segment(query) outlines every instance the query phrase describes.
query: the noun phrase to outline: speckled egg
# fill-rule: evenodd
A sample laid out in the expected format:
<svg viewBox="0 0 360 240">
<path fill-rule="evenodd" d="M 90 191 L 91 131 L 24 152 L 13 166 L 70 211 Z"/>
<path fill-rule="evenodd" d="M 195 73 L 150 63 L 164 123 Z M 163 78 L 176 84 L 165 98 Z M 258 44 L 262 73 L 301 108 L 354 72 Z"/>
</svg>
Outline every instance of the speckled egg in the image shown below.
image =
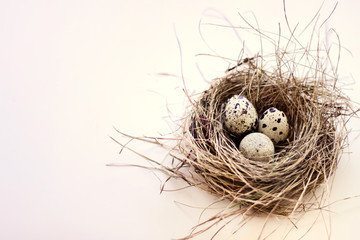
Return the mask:
<svg viewBox="0 0 360 240">
<path fill-rule="evenodd" d="M 264 134 L 256 132 L 247 135 L 243 138 L 241 142 L 240 141 L 239 149 L 243 155 L 247 158 L 252 160 L 263 161 L 269 161 L 274 158 L 273 157 L 275 151 L 273 141 L 272 143 L 271 139 Z"/>
<path fill-rule="evenodd" d="M 239 136 L 248 131 L 256 129 L 258 121 L 258 115 L 255 108 L 249 100 L 245 97 L 241 95 L 235 95 L 228 99 L 225 108 L 225 114 L 224 123 L 226 128 L 232 133 Z"/>
<path fill-rule="evenodd" d="M 272 107 L 268 109 L 260 116 L 259 122 L 258 131 L 265 134 L 266 135 L 276 144 L 286 140 L 287 137 L 289 132 L 289 125 L 285 113 L 277 109 L 277 108 Z"/>
</svg>

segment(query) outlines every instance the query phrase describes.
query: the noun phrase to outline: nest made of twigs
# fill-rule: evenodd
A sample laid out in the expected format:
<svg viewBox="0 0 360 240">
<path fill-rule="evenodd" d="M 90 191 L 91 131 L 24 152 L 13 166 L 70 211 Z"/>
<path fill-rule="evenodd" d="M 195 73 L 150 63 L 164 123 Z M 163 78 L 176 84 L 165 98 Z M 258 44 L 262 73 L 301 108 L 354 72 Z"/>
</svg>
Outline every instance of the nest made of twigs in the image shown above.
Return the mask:
<svg viewBox="0 0 360 240">
<path fill-rule="evenodd" d="M 290 216 L 292 213 L 323 208 L 323 198 L 329 195 L 331 187 L 331 177 L 335 172 L 342 152 L 346 145 L 349 132 L 346 128 L 346 123 L 358 112 L 353 110 L 351 101 L 343 93 L 337 85 L 336 71 L 327 72 L 319 57 L 315 55 L 313 64 L 302 66 L 303 75 L 297 78 L 297 68 L 301 66 L 291 58 L 285 59 L 286 52 L 273 55 L 275 66 L 267 67 L 262 65 L 264 58 L 256 57 L 242 60 L 224 76 L 213 80 L 207 90 L 200 93 L 196 99 L 185 91 L 190 102 L 190 109 L 183 119 L 181 130 L 173 132 L 174 137 L 135 137 L 119 132 L 126 137 L 153 144 L 169 150 L 168 154 L 173 158 L 170 165 L 152 159 L 115 140 L 121 145 L 149 161 L 153 167 L 131 165 L 159 171 L 168 176 L 161 189 L 163 190 L 169 179 L 181 179 L 191 186 L 200 188 L 222 200 L 226 200 L 230 203 L 217 214 L 194 227 L 191 233 L 183 239 L 189 239 L 208 230 L 225 219 L 242 214 L 249 216 L 257 214 Z M 286 141 L 275 145 L 274 158 L 268 162 L 257 161 L 246 158 L 240 151 L 238 147 L 242 137 L 235 137 L 224 127 L 224 111 L 227 100 L 235 94 L 241 94 L 251 102 L 259 114 L 271 107 L 275 107 L 286 114 L 290 129 Z M 163 142 L 168 140 L 176 143 L 172 145 Z"/>
<path fill-rule="evenodd" d="M 290 216 L 292 213 L 327 207 L 323 200 L 329 197 L 333 175 L 337 168 L 339 159 L 346 145 L 349 132 L 346 128 L 347 123 L 360 109 L 353 111 L 351 99 L 344 95 L 339 85 L 337 73 L 341 47 L 339 37 L 336 33 L 339 48 L 337 62 L 332 60 L 332 52 L 327 45 L 324 50 L 319 40 L 312 48 L 312 38 L 317 32 L 315 25 L 309 42 L 303 45 L 296 37 L 286 18 L 286 22 L 291 34 L 289 38 L 281 36 L 280 32 L 277 41 L 273 40 L 270 33 L 254 29 L 243 17 L 245 21 L 261 40 L 261 56 L 242 59 L 230 68 L 225 76 L 212 80 L 208 89 L 195 96 L 190 95 L 186 87 L 183 72 L 181 76 L 184 84 L 184 91 L 189 101 L 190 109 L 181 120 L 181 130 L 172 132 L 171 137 L 135 137 L 119 132 L 131 140 L 124 144 L 117 141 L 122 147 L 130 150 L 150 162 L 151 167 L 135 165 L 129 165 L 160 171 L 168 177 L 161 187 L 162 192 L 169 179 L 182 179 L 190 186 L 195 186 L 223 200 L 229 201 L 227 207 L 221 208 L 217 214 L 201 222 L 193 228 L 190 234 L 182 239 L 189 239 L 210 229 L 226 219 L 215 235 L 238 215 L 249 216 L 256 214 Z M 252 160 L 245 157 L 238 148 L 241 140 L 244 136 L 235 136 L 228 132 L 224 124 L 225 103 L 234 95 L 241 95 L 246 97 L 256 109 L 258 114 L 271 107 L 275 107 L 286 114 L 290 129 L 286 140 L 276 145 L 274 157 L 268 162 Z M 168 150 L 167 155 L 173 158 L 171 162 L 160 162 L 129 148 L 128 143 L 134 139 L 159 146 Z M 275 46 L 275 52 L 264 56 L 262 39 L 268 40 L 272 47 Z M 216 55 L 211 55 L 230 62 L 233 60 Z M 285 48 L 280 44 L 280 40 L 286 40 Z M 327 20 L 320 25 L 319 30 Z"/>
<path fill-rule="evenodd" d="M 265 71 L 263 67 L 258 66 L 258 57 L 250 61 L 246 59 L 240 69 L 235 69 L 222 78 L 213 80 L 209 89 L 203 92 L 197 101 L 192 102 L 192 108 L 186 119 L 179 149 L 182 155 L 187 156 L 181 159 L 182 167 L 186 166 L 192 174 L 176 171 L 183 179 L 209 192 L 238 205 L 238 213 L 251 211 L 269 214 L 288 215 L 298 210 L 309 209 L 314 202 L 303 200 L 310 195 L 334 173 L 347 135 L 345 128 L 345 117 L 349 110 L 349 101 L 336 86 L 336 78 L 330 76 L 323 72 L 316 72 L 317 75 L 298 78 L 290 71 L 281 73 L 280 68 L 273 72 Z M 223 122 L 224 104 L 234 94 L 240 94 L 246 97 L 252 103 L 259 113 L 270 107 L 275 107 L 284 112 L 287 116 L 290 127 L 290 134 L 284 143 L 275 145 L 276 152 L 273 160 L 269 162 L 254 161 L 243 156 L 238 147 L 241 138 L 234 138 L 226 129 Z"/>
</svg>

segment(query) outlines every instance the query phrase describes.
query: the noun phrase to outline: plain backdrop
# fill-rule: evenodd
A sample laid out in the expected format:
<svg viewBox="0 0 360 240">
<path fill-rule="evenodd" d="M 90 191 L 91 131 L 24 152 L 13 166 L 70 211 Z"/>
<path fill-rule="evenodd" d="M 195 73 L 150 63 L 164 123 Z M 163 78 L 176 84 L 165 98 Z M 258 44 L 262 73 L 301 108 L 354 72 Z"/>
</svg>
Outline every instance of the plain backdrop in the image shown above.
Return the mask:
<svg viewBox="0 0 360 240">
<path fill-rule="evenodd" d="M 239 14 L 266 31 L 278 32 L 280 23 L 283 35 L 289 34 L 286 26 L 282 1 L 263 1 L 227 0 L 223 1 L 117 0 L 10 1 L 0 0 L 0 239 L 9 240 L 64 240 L 126 239 L 131 240 L 162 240 L 183 237 L 200 221 L 216 213 L 216 209 L 201 212 L 217 199 L 195 188 L 160 193 L 162 174 L 138 168 L 108 167 L 108 163 L 142 164 L 148 166 L 142 158 L 125 150 L 119 154 L 121 147 L 109 138 L 113 137 L 126 144 L 128 140 L 117 133 L 114 128 L 136 136 L 157 136 L 170 132 L 174 127 L 170 122 L 182 115 L 188 103 L 183 91 L 184 84 L 179 76 L 183 74 L 188 92 L 195 93 L 207 88 L 208 80 L 223 76 L 230 63 L 219 58 L 200 55 L 205 54 L 218 55 L 236 60 L 245 43 L 246 51 L 244 57 L 250 57 L 260 52 L 259 38 L 238 29 L 207 24 L 246 26 Z M 348 239 L 358 239 L 358 220 L 360 216 L 360 176 L 359 119 L 353 118 L 348 125 L 352 132 L 349 138 L 349 147 L 343 155 L 334 182 L 330 202 L 341 200 L 331 205 L 331 219 L 326 213 L 305 215 L 295 228 L 288 219 L 271 218 L 265 230 L 267 234 L 277 230 L 268 239 L 281 239 L 292 229 L 286 239 L 300 239 L 309 228 L 303 239 Z M 340 38 L 342 48 L 339 69 L 340 82 L 352 100 L 360 102 L 360 57 L 359 2 L 354 0 L 343 0 L 338 3 L 336 9 L 324 26 L 321 34 L 330 36 L 328 40 L 336 49 L 337 37 L 331 29 L 335 29 Z M 286 5 L 288 20 L 291 26 L 302 30 L 315 15 L 322 4 L 322 0 L 306 1 L 287 0 Z M 235 224 L 224 229 L 222 235 L 214 239 L 257 239 L 266 219 L 260 217 L 252 220 L 238 231 L 236 235 L 230 234 L 239 226 Z M 132 142 L 128 145 L 160 161 L 167 161 L 166 152 L 145 144 Z M 336 1 L 326 0 L 319 13 L 319 24 L 326 19 L 336 5 Z M 182 182 L 172 181 L 166 187 L 171 190 L 183 186 Z M 209 239 L 214 232 L 210 232 L 195 239 Z"/>
</svg>

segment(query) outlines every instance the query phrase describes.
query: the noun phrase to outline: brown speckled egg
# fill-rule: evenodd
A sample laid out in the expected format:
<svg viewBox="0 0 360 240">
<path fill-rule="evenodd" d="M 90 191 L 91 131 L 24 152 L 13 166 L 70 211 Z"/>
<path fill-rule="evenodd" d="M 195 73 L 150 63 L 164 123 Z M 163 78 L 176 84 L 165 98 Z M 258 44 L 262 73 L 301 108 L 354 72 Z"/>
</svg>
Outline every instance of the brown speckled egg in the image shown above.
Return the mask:
<svg viewBox="0 0 360 240">
<path fill-rule="evenodd" d="M 285 113 L 277 109 L 277 108 L 272 107 L 264 111 L 264 112 L 260 118 L 259 121 L 258 131 L 265 134 L 266 135 L 276 144 L 286 140 L 287 137 L 289 132 L 289 125 Z"/>
<path fill-rule="evenodd" d="M 249 159 L 254 160 L 261 161 L 265 161 L 267 162 L 273 159 L 274 153 L 275 151 L 273 142 L 266 135 L 261 133 L 256 132 L 247 135 L 243 138 L 241 142 L 240 141 L 239 149 L 244 156 Z"/>
<path fill-rule="evenodd" d="M 239 136 L 248 131 L 255 130 L 257 126 L 258 120 L 258 115 L 255 108 L 249 100 L 245 97 L 241 95 L 235 95 L 228 99 L 225 108 L 225 113 L 224 124 L 228 131 L 235 135 Z"/>
</svg>

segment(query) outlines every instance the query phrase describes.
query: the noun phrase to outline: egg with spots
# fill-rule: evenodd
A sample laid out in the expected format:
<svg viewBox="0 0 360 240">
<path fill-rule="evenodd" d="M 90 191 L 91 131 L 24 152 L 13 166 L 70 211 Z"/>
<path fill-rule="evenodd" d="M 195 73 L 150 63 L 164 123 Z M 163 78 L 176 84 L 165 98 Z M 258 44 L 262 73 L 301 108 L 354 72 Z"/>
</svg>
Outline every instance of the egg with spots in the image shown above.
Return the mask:
<svg viewBox="0 0 360 240">
<path fill-rule="evenodd" d="M 264 134 L 256 132 L 252 133 L 245 136 L 240 143 L 239 148 L 240 152 L 248 159 L 266 162 L 272 160 L 275 152 L 274 145 L 270 138 Z"/>
<path fill-rule="evenodd" d="M 265 134 L 266 135 L 276 144 L 286 140 L 287 137 L 289 133 L 289 126 L 287 118 L 284 112 L 277 109 L 277 108 L 272 107 L 263 112 L 259 120 L 259 122 L 258 131 Z"/>
<path fill-rule="evenodd" d="M 245 97 L 241 95 L 235 95 L 228 99 L 225 107 L 225 111 L 224 124 L 227 130 L 233 134 L 239 136 L 249 131 L 256 129 L 258 121 L 258 115 L 256 110 L 250 101 Z"/>
</svg>

